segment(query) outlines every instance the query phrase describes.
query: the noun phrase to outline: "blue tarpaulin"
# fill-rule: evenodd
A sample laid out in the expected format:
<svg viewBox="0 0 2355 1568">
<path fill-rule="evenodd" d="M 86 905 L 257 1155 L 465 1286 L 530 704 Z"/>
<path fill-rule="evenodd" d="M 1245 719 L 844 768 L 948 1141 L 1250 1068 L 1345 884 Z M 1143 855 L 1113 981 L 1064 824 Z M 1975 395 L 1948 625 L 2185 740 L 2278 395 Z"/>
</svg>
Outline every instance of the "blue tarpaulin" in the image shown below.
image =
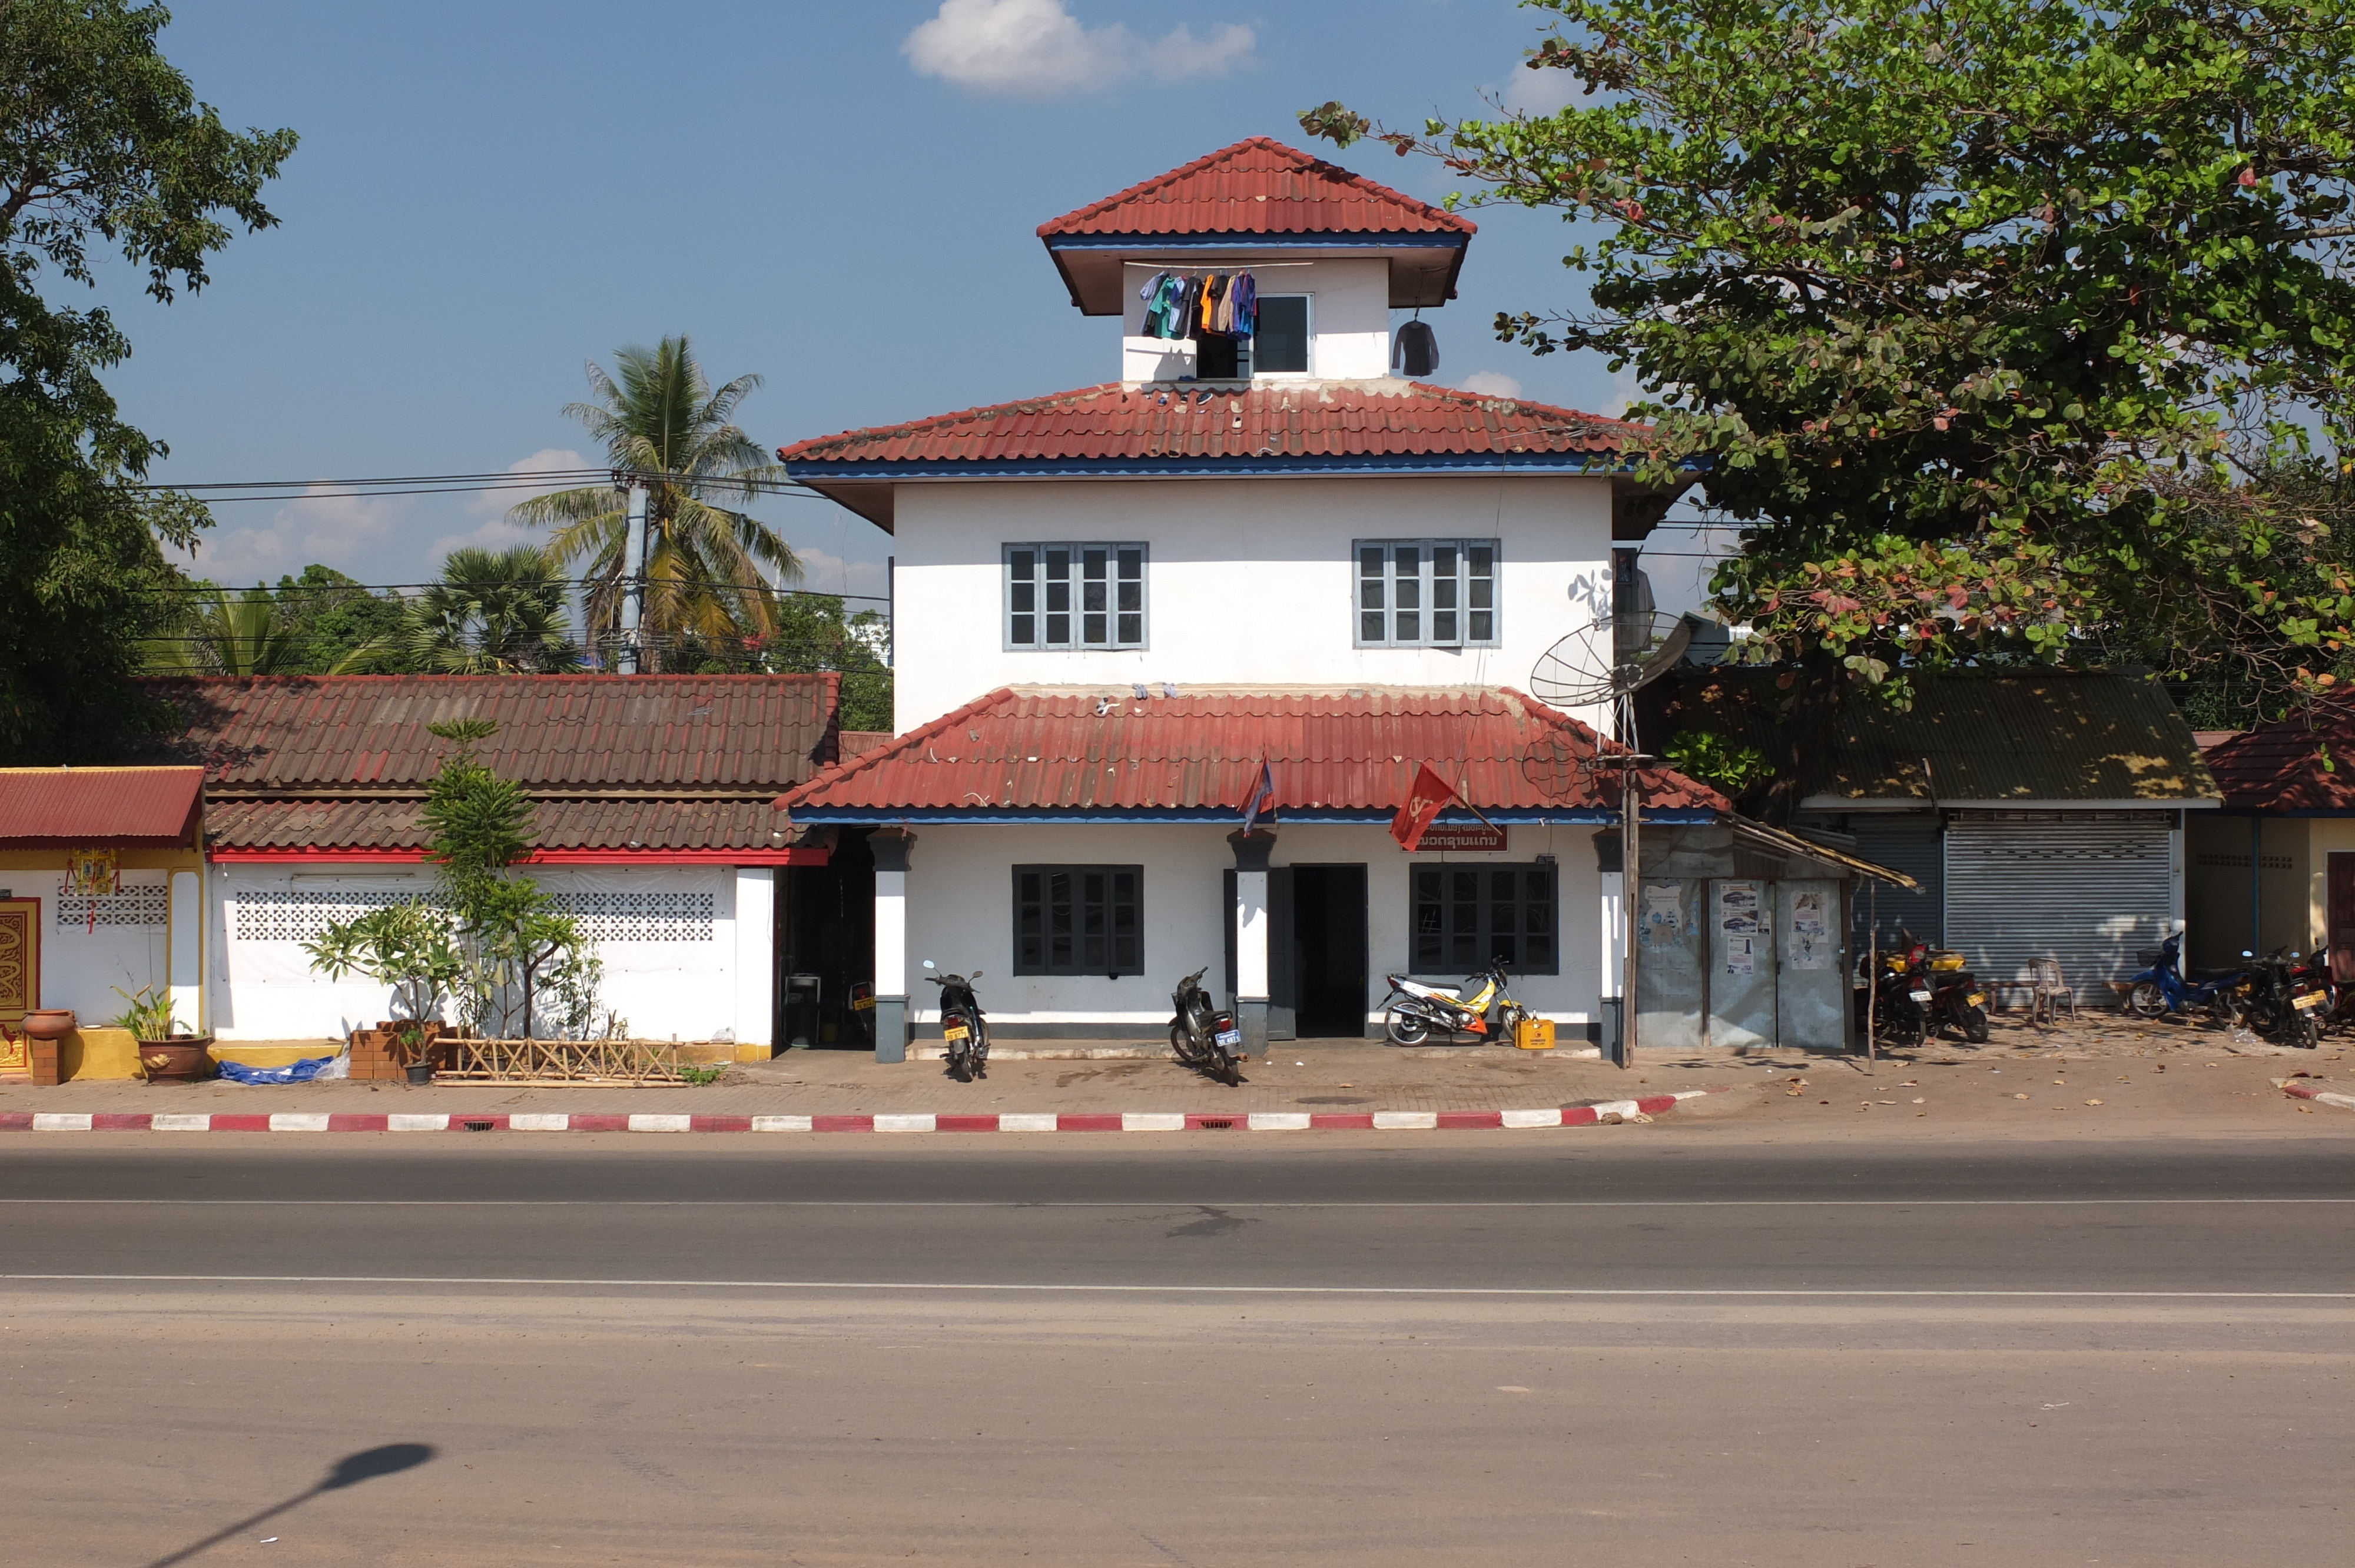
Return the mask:
<svg viewBox="0 0 2355 1568">
<path fill-rule="evenodd" d="M 319 1076 L 338 1057 L 329 1056 L 302 1059 L 284 1066 L 271 1068 L 251 1067 L 224 1059 L 218 1063 L 220 1077 L 232 1082 L 250 1085 L 273 1085 L 308 1082 Z"/>
</svg>

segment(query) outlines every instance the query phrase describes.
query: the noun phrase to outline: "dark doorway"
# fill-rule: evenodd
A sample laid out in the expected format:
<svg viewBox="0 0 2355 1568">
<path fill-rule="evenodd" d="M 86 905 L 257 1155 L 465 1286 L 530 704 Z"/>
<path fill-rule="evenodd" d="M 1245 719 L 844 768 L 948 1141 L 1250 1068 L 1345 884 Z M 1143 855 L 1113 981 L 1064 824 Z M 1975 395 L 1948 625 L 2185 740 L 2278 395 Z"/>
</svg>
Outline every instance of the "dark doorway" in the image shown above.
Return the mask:
<svg viewBox="0 0 2355 1568">
<path fill-rule="evenodd" d="M 777 932 L 776 998 L 779 1016 L 774 1038 L 780 1052 L 801 1041 L 814 1047 L 871 1048 L 871 1013 L 850 1007 L 854 986 L 871 986 L 873 979 L 874 864 L 866 829 L 838 829 L 827 865 L 785 867 Z"/>
<path fill-rule="evenodd" d="M 2327 917 L 2329 960 L 2334 978 L 2341 981 L 2355 980 L 2355 853 L 2329 853 L 2327 858 Z"/>
<path fill-rule="evenodd" d="M 1291 868 L 1292 977 L 1298 1038 L 1364 1038 L 1368 1028 L 1368 878 L 1364 864 L 1296 865 Z"/>
</svg>

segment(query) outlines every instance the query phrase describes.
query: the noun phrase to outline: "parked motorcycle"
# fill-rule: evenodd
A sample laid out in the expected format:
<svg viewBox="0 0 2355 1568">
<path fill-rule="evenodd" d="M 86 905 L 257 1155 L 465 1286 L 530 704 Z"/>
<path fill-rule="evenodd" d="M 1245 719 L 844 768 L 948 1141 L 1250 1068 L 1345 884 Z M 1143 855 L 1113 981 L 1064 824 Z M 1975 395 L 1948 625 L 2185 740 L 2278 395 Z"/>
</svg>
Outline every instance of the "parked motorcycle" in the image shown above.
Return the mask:
<svg viewBox="0 0 2355 1568">
<path fill-rule="evenodd" d="M 2248 969 L 2232 969 L 2195 981 L 2185 979 L 2179 965 L 2180 934 L 2168 937 L 2158 948 L 2145 949 L 2137 956 L 2144 967 L 2127 979 L 2126 1009 L 2141 1018 L 2155 1019 L 2170 1014 L 2186 1017 L 2203 1013 L 2221 1026 L 2230 1029 L 2238 1023 L 2244 1001 L 2254 985 Z"/>
<path fill-rule="evenodd" d="M 1934 950 L 1906 929 L 1901 928 L 1901 949 L 1888 960 L 1893 972 L 1926 983 L 1932 993 L 1925 1002 L 1916 995 L 1920 985 L 1902 986 L 1904 1005 L 1922 1008 L 1926 1015 L 1919 1021 L 1923 1035 L 1951 1028 L 1972 1044 L 1985 1044 L 1990 1036 L 1987 1009 L 1987 994 L 1980 989 L 1962 953 L 1949 950 Z"/>
<path fill-rule="evenodd" d="M 1453 1044 L 1456 1036 L 1469 1035 L 1476 1040 L 1512 1040 L 1517 1024 L 1528 1015 L 1526 1010 L 1508 994 L 1505 969 L 1499 960 L 1455 989 L 1424 985 L 1399 973 L 1386 976 L 1391 990 L 1385 1001 L 1385 1032 L 1394 1044 L 1409 1046 L 1422 1044 L 1434 1033 L 1445 1033 Z"/>
<path fill-rule="evenodd" d="M 2315 949 L 2292 971 L 2292 982 L 2303 992 L 2319 992 L 2325 1000 L 2319 1007 L 2312 1010 L 2318 1035 L 2345 1026 L 2355 1018 L 2355 985 L 2340 983 L 2335 976 L 2328 948 Z"/>
<path fill-rule="evenodd" d="M 989 1039 L 982 1010 L 970 983 L 983 975 L 977 969 L 970 977 L 957 974 L 928 974 L 925 978 L 941 988 L 941 1015 L 949 1070 L 960 1082 L 970 1082 L 986 1075 Z M 922 967 L 929 971 L 938 968 L 932 959 L 924 959 Z"/>
<path fill-rule="evenodd" d="M 1170 1026 L 1170 1043 L 1181 1062 L 1233 1086 L 1241 1083 L 1241 1066 L 1246 1056 L 1241 1034 L 1232 1013 L 1213 1008 L 1211 997 L 1199 984 L 1207 966 L 1182 979 L 1172 994 L 1175 1014 Z"/>
<path fill-rule="evenodd" d="M 1866 1012 L 1869 1004 L 1870 1027 L 1876 1040 L 1899 1048 L 1917 1048 L 1925 1044 L 1934 1026 L 1933 1020 L 1936 991 L 1927 972 L 1917 972 L 1906 950 L 1923 950 L 1908 938 L 1908 948 L 1883 955 L 1879 972 L 1870 978 L 1870 989 L 1859 985 L 1856 991 L 1857 1022 L 1860 1030 L 1867 1022 Z"/>
<path fill-rule="evenodd" d="M 2276 1044 L 2309 1049 L 2319 1044 L 2319 1016 L 2328 1004 L 2324 990 L 2309 986 L 2296 978 L 2300 966 L 2285 947 L 2256 961 L 2251 972 L 2251 992 L 2247 1014 L 2248 1024 L 2256 1033 Z"/>
</svg>

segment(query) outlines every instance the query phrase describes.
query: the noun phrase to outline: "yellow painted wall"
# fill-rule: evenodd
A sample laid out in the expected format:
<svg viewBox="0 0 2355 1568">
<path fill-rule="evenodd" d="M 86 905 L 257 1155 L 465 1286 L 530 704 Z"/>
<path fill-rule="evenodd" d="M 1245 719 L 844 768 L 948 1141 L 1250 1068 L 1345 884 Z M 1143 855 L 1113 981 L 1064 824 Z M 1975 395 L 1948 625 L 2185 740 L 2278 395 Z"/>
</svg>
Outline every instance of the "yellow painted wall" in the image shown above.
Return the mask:
<svg viewBox="0 0 2355 1568">
<path fill-rule="evenodd" d="M 65 1081 L 128 1080 L 144 1076 L 139 1067 L 136 1039 L 127 1031 L 95 1026 L 74 1031 L 59 1041 L 60 1076 Z M 215 1044 L 209 1050 L 215 1061 L 228 1060 L 256 1067 L 284 1066 L 301 1059 L 337 1054 L 343 1047 L 336 1041 L 282 1044 Z"/>
</svg>

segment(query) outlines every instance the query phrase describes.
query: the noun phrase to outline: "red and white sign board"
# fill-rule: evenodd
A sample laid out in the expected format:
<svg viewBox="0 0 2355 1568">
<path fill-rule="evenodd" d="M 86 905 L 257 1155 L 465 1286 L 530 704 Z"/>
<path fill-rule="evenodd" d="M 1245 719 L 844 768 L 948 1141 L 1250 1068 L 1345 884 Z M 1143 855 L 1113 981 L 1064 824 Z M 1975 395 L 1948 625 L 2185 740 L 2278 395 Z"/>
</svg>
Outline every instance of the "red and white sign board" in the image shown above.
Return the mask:
<svg viewBox="0 0 2355 1568">
<path fill-rule="evenodd" d="M 1504 853 L 1508 847 L 1508 830 L 1477 823 L 1456 823 L 1434 822 L 1424 830 L 1418 846 L 1420 852 L 1487 853 Z"/>
</svg>

